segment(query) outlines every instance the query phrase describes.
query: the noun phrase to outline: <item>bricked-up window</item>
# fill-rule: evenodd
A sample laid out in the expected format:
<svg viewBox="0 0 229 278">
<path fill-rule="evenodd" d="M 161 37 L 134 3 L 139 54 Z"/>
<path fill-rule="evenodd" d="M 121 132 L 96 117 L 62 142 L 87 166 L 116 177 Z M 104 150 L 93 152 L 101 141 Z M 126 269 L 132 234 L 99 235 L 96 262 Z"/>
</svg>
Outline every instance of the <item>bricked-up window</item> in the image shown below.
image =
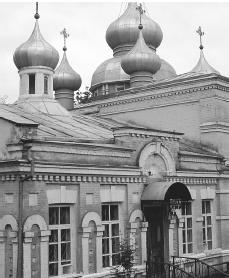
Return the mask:
<svg viewBox="0 0 229 278">
<path fill-rule="evenodd" d="M 70 217 L 70 207 L 64 206 L 49 207 L 49 227 L 51 231 L 51 234 L 49 238 L 49 276 L 55 276 L 63 274 L 70 268 L 66 267 L 71 265 L 71 240 Z"/>
<path fill-rule="evenodd" d="M 29 74 L 29 94 L 35 94 L 35 74 Z"/>
<path fill-rule="evenodd" d="M 192 209 L 191 202 L 187 202 L 182 205 L 182 214 L 184 221 L 183 227 L 182 230 L 182 240 L 183 254 L 192 253 L 193 251 L 193 245 L 192 226 Z"/>
<path fill-rule="evenodd" d="M 211 201 L 209 200 L 202 200 L 202 207 L 203 223 L 202 228 L 203 226 L 203 243 L 204 247 L 211 251 L 212 247 L 212 220 L 211 205 Z"/>
<path fill-rule="evenodd" d="M 102 255 L 103 267 L 108 267 L 113 266 L 118 264 L 120 255 L 119 250 L 120 234 L 119 229 L 120 225 L 119 218 L 119 208 L 117 204 L 103 204 L 102 207 L 102 224 L 104 225 L 105 229 L 103 233 L 102 244 Z"/>
</svg>

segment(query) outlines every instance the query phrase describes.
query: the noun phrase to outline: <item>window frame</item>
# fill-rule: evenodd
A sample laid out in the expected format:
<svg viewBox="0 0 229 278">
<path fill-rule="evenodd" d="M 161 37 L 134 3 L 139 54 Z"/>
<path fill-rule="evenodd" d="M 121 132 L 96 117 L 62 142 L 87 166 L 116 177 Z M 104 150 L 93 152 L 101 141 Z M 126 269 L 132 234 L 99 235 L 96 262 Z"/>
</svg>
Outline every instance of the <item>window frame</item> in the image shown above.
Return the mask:
<svg viewBox="0 0 229 278">
<path fill-rule="evenodd" d="M 48 75 L 44 75 L 44 94 L 48 94 L 48 87 L 49 79 Z"/>
<path fill-rule="evenodd" d="M 29 74 L 29 89 L 28 87 L 29 91 L 29 94 L 35 94 L 36 86 L 36 75 L 34 73 L 30 73 L 32 74 Z"/>
<path fill-rule="evenodd" d="M 192 210 L 192 202 L 190 201 L 186 202 L 185 201 L 182 205 L 182 216 L 184 221 L 182 229 L 182 253 L 185 254 L 192 254 L 193 252 L 193 229 Z M 191 240 L 189 240 L 189 237 L 191 233 Z M 189 209 L 190 211 L 190 212 L 188 211 Z M 191 250 L 188 249 L 191 248 Z M 188 207 L 189 206 L 191 207 Z"/>
<path fill-rule="evenodd" d="M 112 247 L 112 240 L 117 239 L 118 239 L 118 246 L 120 242 L 120 208 L 119 204 L 115 203 L 102 203 L 102 209 L 101 207 L 102 213 L 102 225 L 104 225 L 105 229 L 103 233 L 102 240 L 102 264 L 103 268 L 109 268 L 118 264 L 113 263 L 113 256 L 121 254 L 118 248 L 118 252 L 113 252 Z M 112 220 L 111 217 L 111 206 L 117 206 L 118 212 L 117 214 L 118 218 L 119 219 Z M 109 216 L 107 220 L 103 220 L 103 206 L 108 206 Z M 118 234 L 116 235 L 112 235 L 112 225 L 117 225 L 118 223 Z M 108 244 L 109 248 L 108 253 L 104 253 L 104 240 L 108 240 Z M 108 257 L 109 263 L 109 265 L 105 265 L 104 262 L 104 257 Z M 106 225 L 108 228 L 108 235 L 106 236 L 104 236 L 106 231 Z"/>
<path fill-rule="evenodd" d="M 72 252 L 71 248 L 72 236 L 71 231 L 72 233 L 71 226 L 71 207 L 68 205 L 51 205 L 53 206 L 49 206 L 49 215 L 50 213 L 50 209 L 54 208 L 58 208 L 58 223 L 53 224 L 49 224 L 49 228 L 52 234 L 52 231 L 57 231 L 57 241 L 52 242 L 50 241 L 51 237 L 51 235 L 50 234 L 49 241 L 49 249 L 50 251 L 50 246 L 55 245 L 57 245 L 57 260 L 53 261 L 50 261 L 50 257 L 48 262 L 50 267 L 50 264 L 57 264 L 57 274 L 50 274 L 50 268 L 49 271 L 49 277 L 59 277 L 57 276 L 64 274 L 68 274 L 63 271 L 65 266 L 68 267 L 72 266 Z M 70 255 L 70 259 L 62 259 L 62 257 L 61 250 L 63 245 L 61 244 L 65 244 L 69 246 L 69 247 L 68 251 Z M 61 208 L 68 208 L 69 210 L 68 216 L 66 222 L 70 222 L 68 223 L 61 223 Z M 62 240 L 62 231 L 64 230 L 68 230 L 69 232 L 69 239 L 67 240 Z M 49 220 L 50 222 L 50 218 L 49 216 Z"/>
<path fill-rule="evenodd" d="M 207 199 L 203 199 L 202 202 L 202 215 L 203 219 L 202 226 L 202 232 L 203 236 L 202 239 L 204 248 L 206 245 L 207 250 L 212 250 L 213 248 L 213 226 L 212 221 L 213 217 L 212 212 L 212 207 L 211 200 Z M 209 228 L 210 229 L 211 239 L 209 239 L 208 232 Z M 208 213 L 207 210 L 207 203 L 209 203 L 209 207 L 210 211 Z M 210 224 L 208 224 L 208 219 L 210 219 Z"/>
</svg>

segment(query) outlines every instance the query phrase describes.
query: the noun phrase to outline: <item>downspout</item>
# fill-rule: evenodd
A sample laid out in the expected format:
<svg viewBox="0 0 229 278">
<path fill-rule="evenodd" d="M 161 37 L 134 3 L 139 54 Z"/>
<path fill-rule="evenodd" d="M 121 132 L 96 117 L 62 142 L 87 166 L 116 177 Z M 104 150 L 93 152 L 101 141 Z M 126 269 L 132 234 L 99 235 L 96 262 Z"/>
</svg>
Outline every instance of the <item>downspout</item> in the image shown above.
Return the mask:
<svg viewBox="0 0 229 278">
<path fill-rule="evenodd" d="M 24 191 L 23 189 L 24 181 L 30 180 L 33 177 L 34 173 L 34 162 L 31 156 L 31 155 L 30 151 L 32 146 L 29 146 L 26 151 L 27 151 L 27 159 L 30 164 L 30 173 L 27 177 L 22 177 L 19 172 L 18 178 L 19 184 L 18 211 L 18 249 L 17 268 L 17 278 L 23 278 L 24 270 L 23 266 L 24 260 L 23 261 L 24 256 L 23 251 L 23 239 L 24 241 L 23 232 L 23 195 Z M 22 151 L 26 150 L 25 149 L 25 143 L 28 142 L 28 139 L 21 139 L 22 143 L 23 143 L 23 147 Z"/>
</svg>

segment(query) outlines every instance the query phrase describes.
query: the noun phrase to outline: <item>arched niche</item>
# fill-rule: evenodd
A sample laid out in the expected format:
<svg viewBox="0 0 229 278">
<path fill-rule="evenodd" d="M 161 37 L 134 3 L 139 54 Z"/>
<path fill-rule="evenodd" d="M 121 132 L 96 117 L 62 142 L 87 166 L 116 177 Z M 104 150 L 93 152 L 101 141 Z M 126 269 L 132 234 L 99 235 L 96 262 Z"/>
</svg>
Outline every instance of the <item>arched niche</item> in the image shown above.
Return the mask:
<svg viewBox="0 0 229 278">
<path fill-rule="evenodd" d="M 38 225 L 41 231 L 49 230 L 48 229 L 47 225 L 43 217 L 37 214 L 36 215 L 32 215 L 27 218 L 24 225 L 24 232 L 31 231 L 33 225 Z"/>
<path fill-rule="evenodd" d="M 82 223 L 82 228 L 85 228 L 89 226 L 89 222 L 92 221 L 94 221 L 96 225 L 97 226 L 101 226 L 102 222 L 101 224 L 101 218 L 99 214 L 95 212 L 88 212 L 88 214 L 87 212 L 83 218 Z"/>
<path fill-rule="evenodd" d="M 161 177 L 164 175 L 174 175 L 176 170 L 175 165 L 175 161 L 172 154 L 169 149 L 160 142 L 152 142 L 145 146 L 142 151 L 139 157 L 139 166 L 144 174 L 147 175 L 151 175 L 157 178 Z"/>
<path fill-rule="evenodd" d="M 10 225 L 12 229 L 12 231 L 17 231 L 18 229 L 18 225 L 16 219 L 11 215 L 5 215 L 5 217 L 4 215 L 0 221 L 0 230 L 5 230 L 6 225 Z"/>
</svg>

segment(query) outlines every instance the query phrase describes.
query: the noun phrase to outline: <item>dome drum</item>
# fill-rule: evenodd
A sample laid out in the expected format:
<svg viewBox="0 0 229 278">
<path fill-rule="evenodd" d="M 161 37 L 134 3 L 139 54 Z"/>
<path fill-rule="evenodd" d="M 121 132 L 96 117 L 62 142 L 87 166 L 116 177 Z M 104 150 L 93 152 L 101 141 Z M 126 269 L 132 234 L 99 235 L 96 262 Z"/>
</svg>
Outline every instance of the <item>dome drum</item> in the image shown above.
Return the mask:
<svg viewBox="0 0 229 278">
<path fill-rule="evenodd" d="M 154 82 L 153 75 L 152 73 L 144 71 L 139 71 L 130 74 L 130 86 L 131 88 L 136 87 L 144 86 L 150 84 L 152 84 Z"/>
<path fill-rule="evenodd" d="M 124 55 L 132 49 L 135 43 L 135 42 L 132 44 L 123 44 L 118 46 L 113 49 L 113 53 L 114 57 L 116 57 Z M 153 45 L 148 45 L 151 50 L 155 51 L 155 47 L 151 46 Z"/>
<path fill-rule="evenodd" d="M 56 90 L 55 93 L 55 98 L 62 106 L 67 108 L 67 110 L 72 110 L 74 107 L 74 92 L 71 90 L 63 89 L 65 90 L 63 90 L 59 89 L 61 90 Z"/>
</svg>

